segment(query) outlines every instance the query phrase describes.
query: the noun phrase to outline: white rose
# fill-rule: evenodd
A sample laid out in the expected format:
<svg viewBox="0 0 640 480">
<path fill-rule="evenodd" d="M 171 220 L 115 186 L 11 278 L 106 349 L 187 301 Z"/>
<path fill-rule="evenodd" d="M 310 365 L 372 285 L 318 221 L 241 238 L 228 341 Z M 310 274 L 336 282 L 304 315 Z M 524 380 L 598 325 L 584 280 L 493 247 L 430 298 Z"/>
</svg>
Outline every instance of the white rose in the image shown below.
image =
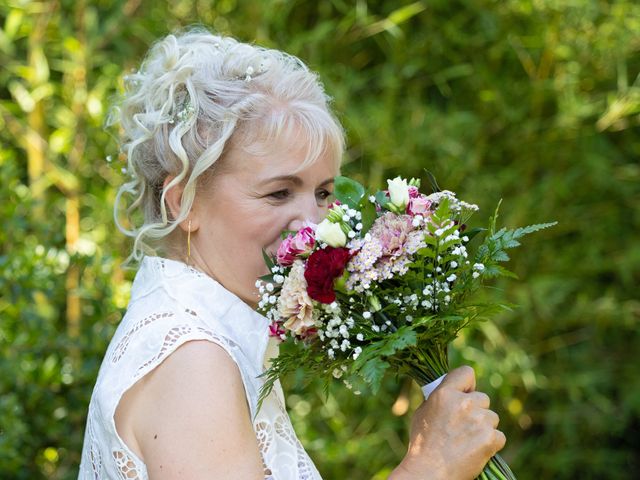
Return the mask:
<svg viewBox="0 0 640 480">
<path fill-rule="evenodd" d="M 406 180 L 398 176 L 392 180 L 387 180 L 388 185 L 388 189 L 391 203 L 399 208 L 405 208 L 409 201 L 409 187 Z"/>
<path fill-rule="evenodd" d="M 329 245 L 336 248 L 346 246 L 347 238 L 340 225 L 332 222 L 326 219 L 316 226 L 316 240 L 327 243 Z"/>
</svg>

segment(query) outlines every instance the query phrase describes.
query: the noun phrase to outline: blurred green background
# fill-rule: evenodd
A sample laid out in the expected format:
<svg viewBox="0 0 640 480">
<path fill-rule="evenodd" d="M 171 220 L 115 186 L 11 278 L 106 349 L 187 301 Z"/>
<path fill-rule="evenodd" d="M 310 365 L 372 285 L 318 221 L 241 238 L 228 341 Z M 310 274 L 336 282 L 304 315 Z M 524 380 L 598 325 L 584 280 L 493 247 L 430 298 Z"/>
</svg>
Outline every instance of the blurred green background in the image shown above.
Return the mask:
<svg viewBox="0 0 640 480">
<path fill-rule="evenodd" d="M 520 479 L 632 479 L 640 469 L 639 285 L 640 281 L 640 3 L 635 0 L 604 1 L 584 0 L 267 1 L 163 1 L 3 0 L 0 4 L 0 434 L 0 479 L 76 478 L 87 406 L 103 353 L 127 303 L 132 272 L 119 269 L 130 245 L 113 227 L 112 208 L 116 188 L 123 179 L 114 136 L 103 128 L 109 105 L 121 85 L 123 72 L 135 68 L 151 43 L 175 28 L 199 22 L 220 32 L 298 55 L 322 76 L 349 137 L 344 172 L 376 186 L 391 175 L 420 176 L 427 167 L 444 187 L 481 206 L 477 221 L 482 224 L 501 197 L 503 224 L 510 226 L 557 220 L 559 226 L 528 238 L 509 264 L 521 280 L 495 284 L 494 296 L 521 306 L 465 333 L 452 348 L 453 363 L 474 365 L 480 388 L 490 393 L 509 442 L 503 453 Z M 303 388 L 299 378 L 284 379 L 292 418 L 299 436 L 325 479 L 383 479 L 404 455 L 411 412 L 421 402 L 418 388 L 406 380 L 390 377 L 377 397 L 356 397 L 336 383 L 326 402 L 316 384 Z"/>
</svg>

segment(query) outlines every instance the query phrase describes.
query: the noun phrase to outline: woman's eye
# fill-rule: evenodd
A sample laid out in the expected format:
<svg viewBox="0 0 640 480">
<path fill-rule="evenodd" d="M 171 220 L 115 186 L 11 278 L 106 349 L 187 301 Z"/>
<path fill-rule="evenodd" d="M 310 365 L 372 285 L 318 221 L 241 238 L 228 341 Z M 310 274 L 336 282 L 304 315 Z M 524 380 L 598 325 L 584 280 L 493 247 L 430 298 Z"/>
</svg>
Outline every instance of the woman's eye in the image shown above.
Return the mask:
<svg viewBox="0 0 640 480">
<path fill-rule="evenodd" d="M 286 190 L 282 190 L 269 194 L 269 198 L 270 197 L 277 200 L 283 200 L 287 198 L 290 194 L 289 190 L 284 189 Z"/>
<path fill-rule="evenodd" d="M 322 190 L 317 193 L 318 198 L 325 200 L 329 198 L 332 194 L 333 193 L 326 190 Z"/>
</svg>

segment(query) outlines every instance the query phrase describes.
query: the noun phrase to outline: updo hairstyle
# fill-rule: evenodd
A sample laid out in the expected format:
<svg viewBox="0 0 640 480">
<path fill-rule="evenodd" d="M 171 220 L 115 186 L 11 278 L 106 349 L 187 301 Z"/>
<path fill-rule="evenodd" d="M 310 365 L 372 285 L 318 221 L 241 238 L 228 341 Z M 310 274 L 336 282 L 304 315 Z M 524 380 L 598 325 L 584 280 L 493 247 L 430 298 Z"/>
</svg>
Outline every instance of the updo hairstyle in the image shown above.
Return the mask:
<svg viewBox="0 0 640 480">
<path fill-rule="evenodd" d="M 231 38 L 218 36 L 200 28 L 169 35 L 152 46 L 138 71 L 126 76 L 123 96 L 115 110 L 114 123 L 119 121 L 121 133 L 121 151 L 126 156 L 130 180 L 122 185 L 117 193 L 114 211 L 116 225 L 126 235 L 135 238 L 130 260 L 138 261 L 146 254 L 156 254 L 156 249 L 166 247 L 163 240 L 186 218 L 193 204 L 197 188 L 204 186 L 220 167 L 226 151 L 232 147 L 256 154 L 267 151 L 281 135 L 304 134 L 308 140 L 306 158 L 299 168 L 304 168 L 326 152 L 339 163 L 344 149 L 344 133 L 329 107 L 330 100 L 316 74 L 310 71 L 298 58 L 279 51 L 237 42 Z M 165 202 L 166 191 L 178 185 L 184 186 L 179 213 L 172 218 Z M 126 209 L 127 227 L 120 221 L 125 197 L 134 198 Z M 164 187 L 167 177 L 174 178 Z M 135 223 L 141 216 L 142 224 Z"/>
</svg>

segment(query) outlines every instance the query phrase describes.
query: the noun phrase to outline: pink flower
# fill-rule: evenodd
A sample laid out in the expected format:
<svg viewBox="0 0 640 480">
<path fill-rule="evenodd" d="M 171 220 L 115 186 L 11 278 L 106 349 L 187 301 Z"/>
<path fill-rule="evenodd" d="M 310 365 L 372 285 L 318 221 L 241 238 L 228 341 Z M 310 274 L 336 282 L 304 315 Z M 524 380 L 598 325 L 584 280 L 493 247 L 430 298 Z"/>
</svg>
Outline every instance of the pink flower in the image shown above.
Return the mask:
<svg viewBox="0 0 640 480">
<path fill-rule="evenodd" d="M 421 215 L 426 216 L 430 209 L 432 203 L 427 196 L 418 193 L 415 197 L 411 197 L 407 206 L 406 213 L 413 215 Z"/>
<path fill-rule="evenodd" d="M 408 187 L 409 195 L 410 199 L 415 198 L 421 195 L 417 187 L 409 185 L 411 186 Z"/>
<path fill-rule="evenodd" d="M 282 325 L 285 329 L 292 331 L 295 335 L 302 335 L 316 325 L 313 315 L 313 303 L 307 292 L 307 283 L 305 279 L 305 266 L 303 260 L 296 260 L 293 264 L 292 268 L 283 285 L 280 296 L 278 300 L 278 314 L 284 321 Z"/>
<path fill-rule="evenodd" d="M 269 336 L 273 337 L 277 337 L 280 338 L 282 334 L 286 334 L 286 330 L 282 327 L 282 322 L 273 321 L 269 326 Z"/>
<path fill-rule="evenodd" d="M 277 261 L 280 266 L 290 266 L 295 260 L 297 258 L 306 256 L 310 254 L 315 244 L 315 233 L 313 227 L 307 226 L 299 230 L 295 235 L 289 235 L 280 245 L 277 251 Z"/>
<path fill-rule="evenodd" d="M 361 240 L 356 246 L 360 249 L 347 266 L 350 275 L 346 283 L 347 288 L 360 292 L 364 291 L 374 282 L 378 282 L 392 278 L 397 274 L 403 275 L 407 270 L 416 252 L 425 245 L 423 238 L 424 231 L 413 228 L 411 215 L 400 215 L 388 212 L 377 218 L 369 231 L 371 237 L 367 240 Z"/>
<path fill-rule="evenodd" d="M 407 253 L 405 250 L 405 245 L 410 237 L 408 236 L 413 230 L 411 217 L 407 215 L 398 215 L 387 211 L 383 216 L 377 218 L 369 232 L 371 236 L 379 241 L 382 247 L 381 254 L 382 257 L 396 257 Z"/>
</svg>

